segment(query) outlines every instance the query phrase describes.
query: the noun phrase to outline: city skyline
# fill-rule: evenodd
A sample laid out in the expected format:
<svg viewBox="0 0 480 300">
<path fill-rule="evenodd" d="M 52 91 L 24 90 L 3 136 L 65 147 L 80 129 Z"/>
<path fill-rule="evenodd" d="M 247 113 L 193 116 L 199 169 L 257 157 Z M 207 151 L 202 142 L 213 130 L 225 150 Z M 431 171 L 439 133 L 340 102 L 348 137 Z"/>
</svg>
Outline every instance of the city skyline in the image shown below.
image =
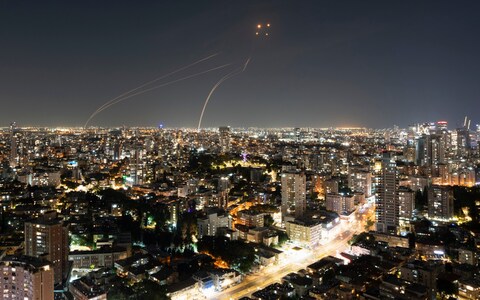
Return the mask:
<svg viewBox="0 0 480 300">
<path fill-rule="evenodd" d="M 2 276 L 0 282 L 4 288 L 0 298 L 97 300 L 122 299 L 196 300 L 219 299 L 296 299 L 301 297 L 325 299 L 412 299 L 416 300 L 451 299 L 467 300 L 480 298 L 479 252 L 480 244 L 480 130 L 469 129 L 470 120 L 466 117 L 461 128 L 449 128 L 446 122 L 422 122 L 404 129 L 279 128 L 275 129 L 219 127 L 215 130 L 123 127 L 117 128 L 53 128 L 12 126 L 0 129 L 0 234 Z"/>
<path fill-rule="evenodd" d="M 474 80 L 480 76 L 480 2 L 433 0 L 416 1 L 352 0 L 148 1 L 104 0 L 64 1 L 0 0 L 0 159 L 0 300 L 193 300 L 326 299 L 467 300 L 480 299 L 480 147 L 479 84 Z"/>
<path fill-rule="evenodd" d="M 402 127 L 427 120 L 447 120 L 452 128 L 461 127 L 464 115 L 469 115 L 475 123 L 479 118 L 469 112 L 478 107 L 478 87 L 473 80 L 478 76 L 480 61 L 476 56 L 480 46 L 477 40 L 480 22 L 476 16 L 480 3 L 434 1 L 391 3 L 346 1 L 331 3 L 320 1 L 291 2 L 258 1 L 239 4 L 220 1 L 172 3 L 146 1 L 133 5 L 125 1 L 85 2 L 75 4 L 52 1 L 40 4 L 33 1 L 13 2 L 2 1 L 0 15 L 0 38 L 3 42 L 0 51 L 0 98 L 6 107 L 0 113 L 0 126 L 7 127 L 10 122 L 17 121 L 20 126 L 82 126 L 91 114 L 107 101 L 146 82 L 213 54 L 217 56 L 178 75 L 174 80 L 226 64 L 232 64 L 227 67 L 133 97 L 101 112 L 91 122 L 90 126 L 158 126 L 195 128 L 206 97 L 216 82 L 252 57 L 247 70 L 222 84 L 211 97 L 202 128 L 229 125 L 233 127 L 353 127 L 384 128 L 396 125 Z M 256 36 L 256 25 L 270 23 L 269 36 Z"/>
</svg>

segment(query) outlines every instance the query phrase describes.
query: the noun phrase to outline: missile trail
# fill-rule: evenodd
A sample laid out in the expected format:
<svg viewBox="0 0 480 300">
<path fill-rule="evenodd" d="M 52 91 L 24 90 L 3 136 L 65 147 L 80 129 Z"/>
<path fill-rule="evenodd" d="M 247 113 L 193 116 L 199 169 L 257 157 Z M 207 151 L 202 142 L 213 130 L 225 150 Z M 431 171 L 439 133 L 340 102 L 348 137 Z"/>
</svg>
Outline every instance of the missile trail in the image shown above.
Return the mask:
<svg viewBox="0 0 480 300">
<path fill-rule="evenodd" d="M 220 53 L 215 53 L 213 54 L 187 65 L 168 73 L 156 78 L 141 85 L 135 88 L 121 94 L 109 100 L 102 105 L 94 112 L 90 116 L 88 122 L 87 120 L 87 124 L 93 117 L 95 115 L 105 107 L 116 100 L 117 100 L 125 96 L 142 88 L 158 81 L 162 79 L 164 79 L 177 73 L 187 69 L 207 60 L 208 60 L 218 55 Z"/>
<path fill-rule="evenodd" d="M 116 101 L 112 102 L 101 109 L 97 112 L 99 113 L 104 110 L 112 106 L 113 105 L 123 101 L 134 96 L 142 94 L 149 91 L 157 89 L 161 87 L 167 86 L 174 83 L 179 82 L 184 80 L 202 75 L 212 71 L 217 70 L 228 66 L 231 64 L 225 64 L 218 67 L 212 68 L 205 71 L 204 71 L 190 75 L 174 80 L 155 86 L 152 87 L 126 96 L 118 99 Z"/>
<path fill-rule="evenodd" d="M 108 101 L 98 108 L 95 112 L 99 111 L 101 109 L 105 106 L 112 102 L 129 94 L 133 92 L 151 84 L 157 81 L 168 77 L 182 71 L 191 67 L 195 65 L 211 58 L 218 55 L 220 53 L 216 53 L 199 60 L 192 63 L 186 66 L 184 66 L 171 72 L 156 78 L 139 86 L 120 95 Z"/>
<path fill-rule="evenodd" d="M 204 105 L 201 112 L 198 124 L 197 131 L 199 131 L 200 130 L 203 117 L 205 111 L 209 100 L 215 91 L 224 81 L 228 80 L 228 79 L 240 74 L 245 71 L 250 61 L 251 57 L 249 57 L 246 61 L 243 66 L 243 68 L 239 68 L 235 69 L 231 72 L 222 77 L 212 88 L 209 93 L 204 103 Z"/>
<path fill-rule="evenodd" d="M 272 24 L 268 23 L 264 24 L 266 25 L 260 23 L 255 26 L 255 34 L 256 38 L 252 39 L 250 53 L 243 66 L 243 68 L 238 68 L 229 73 L 224 76 L 213 86 L 208 95 L 204 103 L 200 116 L 197 128 L 197 131 L 200 131 L 202 121 L 206 108 L 211 97 L 215 91 L 223 82 L 244 72 L 250 62 L 256 47 L 257 41 L 259 37 L 269 37 L 269 30 Z"/>
<path fill-rule="evenodd" d="M 117 97 L 115 101 L 110 101 L 110 103 L 104 105 L 91 115 L 84 125 L 84 129 L 87 127 L 89 122 L 99 113 L 108 108 L 118 103 L 130 98 L 144 93 L 150 91 L 163 87 L 179 82 L 192 78 L 217 70 L 227 67 L 232 64 L 229 63 L 200 72 L 190 75 L 174 80 L 140 91 L 132 94 L 130 94 L 120 98 Z"/>
</svg>

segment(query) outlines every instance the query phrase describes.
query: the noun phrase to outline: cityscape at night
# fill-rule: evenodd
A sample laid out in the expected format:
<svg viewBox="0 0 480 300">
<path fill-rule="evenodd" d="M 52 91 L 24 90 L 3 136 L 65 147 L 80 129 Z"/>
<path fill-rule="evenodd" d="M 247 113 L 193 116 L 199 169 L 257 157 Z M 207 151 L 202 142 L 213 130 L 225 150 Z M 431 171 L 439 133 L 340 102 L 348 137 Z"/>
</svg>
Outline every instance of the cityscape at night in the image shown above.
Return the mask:
<svg viewBox="0 0 480 300">
<path fill-rule="evenodd" d="M 235 1 L 18 1 L 0 0 L 0 271 L 0 300 L 175 300 L 392 299 L 397 300 L 480 299 L 480 87 L 474 78 L 480 78 L 480 4 L 473 1 L 322 1 L 267 0 Z"/>
</svg>

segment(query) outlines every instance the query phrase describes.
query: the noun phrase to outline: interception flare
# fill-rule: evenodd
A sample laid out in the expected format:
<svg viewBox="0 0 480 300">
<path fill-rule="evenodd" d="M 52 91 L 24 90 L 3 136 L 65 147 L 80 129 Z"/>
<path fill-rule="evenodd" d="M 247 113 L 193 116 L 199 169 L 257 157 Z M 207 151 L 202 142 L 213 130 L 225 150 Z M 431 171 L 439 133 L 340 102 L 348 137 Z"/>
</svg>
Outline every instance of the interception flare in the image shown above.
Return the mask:
<svg viewBox="0 0 480 300">
<path fill-rule="evenodd" d="M 265 23 L 267 24 L 258 23 L 256 27 L 256 32 L 254 33 L 258 36 L 269 36 L 269 33 L 271 25 L 270 23 Z"/>
</svg>

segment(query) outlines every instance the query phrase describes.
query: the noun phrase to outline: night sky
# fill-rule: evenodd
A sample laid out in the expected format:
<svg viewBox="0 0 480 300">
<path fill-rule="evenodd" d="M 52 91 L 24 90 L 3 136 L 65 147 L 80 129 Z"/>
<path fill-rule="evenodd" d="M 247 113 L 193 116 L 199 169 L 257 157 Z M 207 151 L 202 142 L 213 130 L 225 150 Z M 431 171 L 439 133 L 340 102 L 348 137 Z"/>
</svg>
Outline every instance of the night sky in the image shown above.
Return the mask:
<svg viewBox="0 0 480 300">
<path fill-rule="evenodd" d="M 82 126 L 93 111 L 110 99 L 150 80 L 212 54 L 220 53 L 213 58 L 175 75 L 172 80 L 228 63 L 230 66 L 128 99 L 98 114 L 90 124 L 96 126 L 155 126 L 162 123 L 167 127 L 196 127 L 204 101 L 213 85 L 224 75 L 242 65 L 251 53 L 251 62 L 243 73 L 224 82 L 210 99 L 203 121 L 205 127 L 227 125 L 238 127 L 305 127 L 358 126 L 381 128 L 427 121 L 448 120 L 451 128 L 462 123 L 465 115 L 479 123 L 480 98 L 480 1 L 320 1 L 258 1 L 179 1 L 123 1 L 119 0 L 69 1 L 42 1 L 0 0 L 0 126 L 6 126 L 13 120 L 20 125 L 59 126 Z M 272 23 L 267 36 L 255 36 L 256 23 Z"/>
</svg>

